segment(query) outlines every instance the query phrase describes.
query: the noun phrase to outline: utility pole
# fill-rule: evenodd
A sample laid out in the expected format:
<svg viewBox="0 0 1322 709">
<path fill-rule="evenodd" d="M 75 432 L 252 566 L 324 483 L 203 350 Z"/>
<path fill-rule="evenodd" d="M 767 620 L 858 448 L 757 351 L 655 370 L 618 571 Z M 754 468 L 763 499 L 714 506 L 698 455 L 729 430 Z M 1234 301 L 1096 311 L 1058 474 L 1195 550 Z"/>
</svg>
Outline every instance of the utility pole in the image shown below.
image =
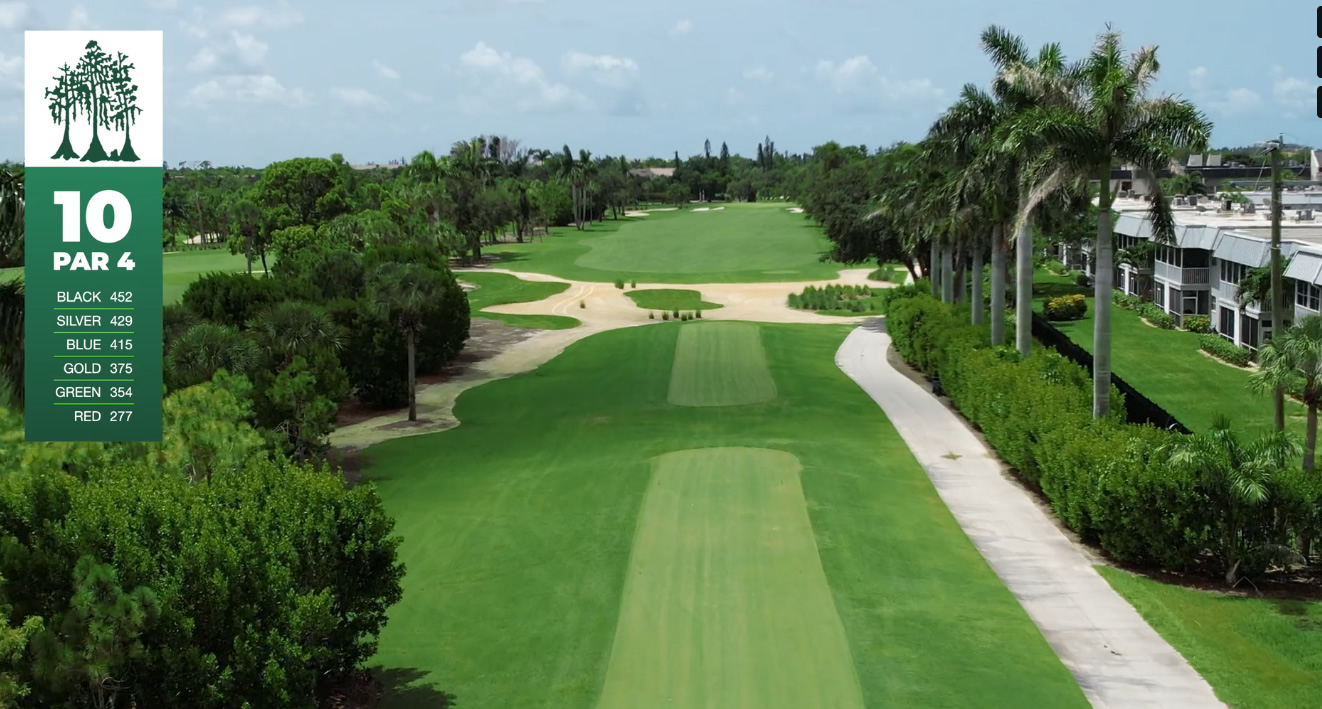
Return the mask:
<svg viewBox="0 0 1322 709">
<path fill-rule="evenodd" d="M 1283 213 L 1280 153 L 1284 146 L 1283 135 L 1271 147 L 1272 197 L 1270 262 L 1270 273 L 1272 324 L 1272 338 L 1280 337 L 1283 333 L 1285 300 L 1283 296 L 1283 279 L 1281 259 L 1281 225 Z M 1274 390 L 1275 424 L 1276 430 L 1283 432 L 1285 428 L 1284 389 L 1278 385 Z"/>
</svg>

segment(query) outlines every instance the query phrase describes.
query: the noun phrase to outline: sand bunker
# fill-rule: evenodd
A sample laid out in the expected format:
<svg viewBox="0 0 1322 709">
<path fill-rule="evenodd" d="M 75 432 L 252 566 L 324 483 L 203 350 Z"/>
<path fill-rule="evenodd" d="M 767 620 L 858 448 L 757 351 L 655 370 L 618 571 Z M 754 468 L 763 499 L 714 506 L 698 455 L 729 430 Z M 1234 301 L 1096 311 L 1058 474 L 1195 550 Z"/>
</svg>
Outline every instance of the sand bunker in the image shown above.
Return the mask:
<svg viewBox="0 0 1322 709">
<path fill-rule="evenodd" d="M 361 449 L 385 440 L 445 430 L 460 425 L 453 415 L 453 405 L 462 392 L 486 382 L 530 371 L 561 353 L 566 347 L 588 336 L 613 329 L 662 323 L 661 319 L 649 320 L 649 310 L 639 307 L 612 284 L 572 281 L 544 274 L 520 272 L 486 267 L 481 272 L 505 273 L 527 281 L 569 283 L 570 288 L 540 301 L 489 306 L 484 310 L 498 313 L 558 315 L 576 318 L 583 324 L 570 329 L 538 331 L 501 349 L 496 355 L 479 361 L 451 380 L 418 387 L 419 422 L 408 423 L 406 410 L 390 412 L 337 429 L 330 435 L 331 446 L 348 449 Z M 698 290 L 704 300 L 723 306 L 718 309 L 703 311 L 703 319 L 782 323 L 840 324 L 856 323 L 873 316 L 835 317 L 787 307 L 787 297 L 810 285 L 821 287 L 830 284 L 879 286 L 866 279 L 872 268 L 842 270 L 837 280 L 813 282 L 694 284 L 638 283 L 638 289 L 671 287 Z M 463 269 L 455 273 L 462 280 Z"/>
<path fill-rule="evenodd" d="M 703 212 L 710 211 L 710 208 L 706 207 L 698 207 L 700 208 L 695 208 L 691 211 L 696 212 Z"/>
<path fill-rule="evenodd" d="M 796 214 L 805 212 L 803 208 L 797 207 L 788 208 L 788 212 Z"/>
<path fill-rule="evenodd" d="M 627 210 L 624 212 L 624 216 L 629 217 L 644 217 L 648 216 L 648 212 L 644 211 L 632 210 Z"/>
</svg>

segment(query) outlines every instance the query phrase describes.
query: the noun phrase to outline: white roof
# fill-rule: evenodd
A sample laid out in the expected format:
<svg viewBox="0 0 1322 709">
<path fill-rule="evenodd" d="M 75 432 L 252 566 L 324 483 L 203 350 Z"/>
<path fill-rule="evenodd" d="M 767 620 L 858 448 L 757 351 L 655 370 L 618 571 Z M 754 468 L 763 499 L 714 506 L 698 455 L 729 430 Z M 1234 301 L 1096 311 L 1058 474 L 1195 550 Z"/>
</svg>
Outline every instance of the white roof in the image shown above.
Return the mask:
<svg viewBox="0 0 1322 709">
<path fill-rule="evenodd" d="M 1201 225 L 1176 225 L 1176 245 L 1181 248 L 1196 248 L 1210 251 L 1214 249 L 1220 232 L 1218 228 Z"/>
<path fill-rule="evenodd" d="M 1284 272 L 1284 277 L 1300 281 L 1310 282 L 1316 285 L 1322 285 L 1322 254 L 1305 251 L 1300 251 L 1292 259 Z"/>
</svg>

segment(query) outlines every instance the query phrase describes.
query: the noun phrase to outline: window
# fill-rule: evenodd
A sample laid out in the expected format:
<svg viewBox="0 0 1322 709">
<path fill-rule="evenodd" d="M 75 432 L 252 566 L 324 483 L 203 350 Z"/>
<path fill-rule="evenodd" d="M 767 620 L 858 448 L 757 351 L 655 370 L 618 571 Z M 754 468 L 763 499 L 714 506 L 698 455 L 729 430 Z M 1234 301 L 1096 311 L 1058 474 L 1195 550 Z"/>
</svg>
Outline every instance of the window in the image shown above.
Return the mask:
<svg viewBox="0 0 1322 709">
<path fill-rule="evenodd" d="M 1154 291 L 1154 303 L 1159 307 L 1165 309 L 1165 288 L 1161 283 L 1156 283 Z"/>
<path fill-rule="evenodd" d="M 1218 332 L 1223 336 L 1234 341 L 1235 311 L 1222 305 L 1219 310 L 1220 318 Z"/>
<path fill-rule="evenodd" d="M 1240 319 L 1241 333 L 1241 345 L 1249 348 L 1256 349 L 1259 345 L 1259 321 L 1246 315 L 1241 315 Z"/>
<path fill-rule="evenodd" d="M 1239 284 L 1245 274 L 1246 268 L 1243 264 L 1222 260 L 1220 262 L 1220 277 L 1222 282 L 1235 285 Z"/>
<path fill-rule="evenodd" d="M 1182 300 L 1183 304 L 1182 314 L 1188 315 L 1193 314 L 1198 314 L 1199 297 L 1197 293 L 1185 293 Z M 1174 299 L 1174 294 L 1171 298 Z"/>
<path fill-rule="evenodd" d="M 1322 289 L 1311 283 L 1300 281 L 1295 281 L 1296 288 L 1295 299 L 1296 305 L 1314 311 L 1319 311 L 1322 304 Z"/>
<path fill-rule="evenodd" d="M 1182 256 L 1183 249 L 1167 246 L 1158 246 L 1155 251 L 1155 260 L 1164 263 L 1178 267 L 1182 265 Z"/>
</svg>

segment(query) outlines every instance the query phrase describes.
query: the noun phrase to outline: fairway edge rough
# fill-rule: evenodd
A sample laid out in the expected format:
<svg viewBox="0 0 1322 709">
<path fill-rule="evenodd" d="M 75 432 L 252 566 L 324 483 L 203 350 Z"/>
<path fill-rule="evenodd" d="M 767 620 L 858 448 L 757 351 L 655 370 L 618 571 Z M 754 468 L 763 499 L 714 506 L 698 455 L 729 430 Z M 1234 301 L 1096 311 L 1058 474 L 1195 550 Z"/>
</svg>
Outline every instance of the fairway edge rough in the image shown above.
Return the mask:
<svg viewBox="0 0 1322 709">
<path fill-rule="evenodd" d="M 597 709 L 657 709 L 679 707 L 719 707 L 723 709 L 802 709 L 809 707 L 864 709 L 862 694 L 848 640 L 821 563 L 800 480 L 801 462 L 789 452 L 758 448 L 729 447 L 677 451 L 656 457 L 635 533 L 612 651 Z"/>
</svg>

